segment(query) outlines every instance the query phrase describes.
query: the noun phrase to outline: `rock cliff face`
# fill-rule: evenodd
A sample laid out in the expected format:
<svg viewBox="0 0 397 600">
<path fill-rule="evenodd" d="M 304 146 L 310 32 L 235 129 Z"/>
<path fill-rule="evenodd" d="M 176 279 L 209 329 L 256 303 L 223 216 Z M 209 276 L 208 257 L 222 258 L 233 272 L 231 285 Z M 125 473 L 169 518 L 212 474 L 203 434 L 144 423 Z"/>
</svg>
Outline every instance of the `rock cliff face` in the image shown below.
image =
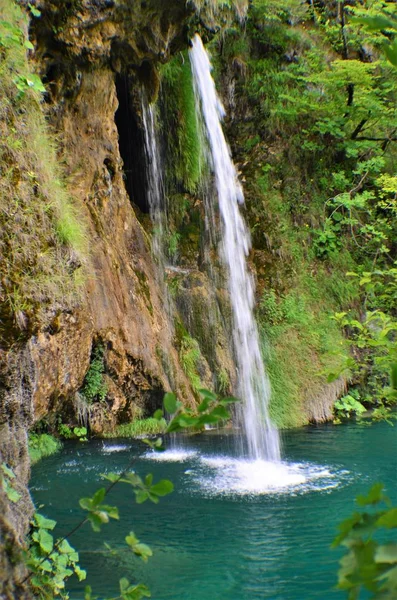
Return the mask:
<svg viewBox="0 0 397 600">
<path fill-rule="evenodd" d="M 120 102 L 119 94 L 127 94 L 127 105 L 119 116 L 119 128 L 129 128 L 131 119 L 139 120 L 139 104 L 135 100 L 143 87 L 150 97 L 156 90 L 156 64 L 187 43 L 186 33 L 189 19 L 192 15 L 185 2 L 176 0 L 165 8 L 163 2 L 44 2 L 40 19 L 32 23 L 32 37 L 37 44 L 36 58 L 40 72 L 50 91 L 47 100 L 48 119 L 59 135 L 66 174 L 73 196 L 83 208 L 88 228 L 90 251 L 86 297 L 82 309 L 70 315 L 61 315 L 55 332 L 39 334 L 34 341 L 34 352 L 43 371 L 34 401 L 36 419 L 44 416 L 53 403 L 75 391 L 81 384 L 88 367 L 92 345 L 100 341 L 106 348 L 106 360 L 120 411 L 132 401 L 146 393 L 151 408 L 160 402 L 162 390 L 174 389 L 189 403 L 192 397 L 172 342 L 173 331 L 163 304 L 150 248 L 150 240 L 134 214 L 139 202 L 139 182 L 135 189 L 137 198 L 126 193 L 125 170 L 119 148 L 119 135 L 115 118 Z M 131 146 L 140 145 L 138 137 L 131 140 Z M 163 360 L 159 359 L 159 347 L 163 350 Z"/>
<path fill-rule="evenodd" d="M 143 194 L 144 178 L 138 179 L 142 168 L 142 134 L 139 130 L 139 93 L 153 99 L 158 89 L 157 65 L 188 44 L 188 29 L 195 8 L 184 0 L 161 1 L 107 0 L 61 0 L 33 2 L 41 12 L 41 18 L 31 20 L 30 37 L 35 47 L 33 60 L 48 89 L 43 108 L 59 142 L 60 156 L 71 192 L 87 225 L 89 252 L 85 287 L 81 300 L 71 308 L 49 310 L 31 335 L 21 336 L 18 327 L 10 329 L 7 351 L 1 353 L 0 410 L 0 434 L 1 460 L 14 470 L 13 488 L 23 496 L 18 503 L 9 502 L 5 494 L 0 491 L 0 547 L 0 598 L 23 598 L 28 592 L 17 582 L 23 580 L 23 567 L 15 566 L 33 508 L 27 490 L 29 467 L 27 448 L 27 431 L 37 420 L 72 411 L 75 393 L 81 386 L 88 368 L 93 346 L 100 343 L 105 352 L 108 398 L 106 403 L 98 403 L 92 415 L 93 430 L 102 431 L 130 418 L 138 407 L 149 416 L 161 403 L 164 391 L 173 389 L 187 405 L 194 403 L 192 388 L 181 366 L 174 342 L 173 322 L 165 308 L 160 274 L 150 249 L 150 238 L 136 217 Z M 128 177 L 119 149 L 120 130 L 130 127 L 133 120 L 136 136 L 131 142 L 133 157 L 129 166 L 135 172 L 135 184 L 126 191 Z"/>
</svg>

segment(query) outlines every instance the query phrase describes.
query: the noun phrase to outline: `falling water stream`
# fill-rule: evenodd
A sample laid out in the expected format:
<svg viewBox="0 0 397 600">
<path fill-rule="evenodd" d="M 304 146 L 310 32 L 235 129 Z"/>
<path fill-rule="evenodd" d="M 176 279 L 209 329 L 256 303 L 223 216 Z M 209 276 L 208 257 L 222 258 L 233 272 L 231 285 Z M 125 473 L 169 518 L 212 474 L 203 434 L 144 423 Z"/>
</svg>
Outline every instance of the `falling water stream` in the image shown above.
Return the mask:
<svg viewBox="0 0 397 600">
<path fill-rule="evenodd" d="M 157 138 L 155 111 L 153 104 L 149 104 L 143 94 L 142 107 L 142 115 L 148 176 L 147 179 L 148 187 L 147 191 L 150 215 L 153 225 L 153 252 L 159 262 L 164 264 L 164 256 L 163 251 L 165 219 L 164 190 L 163 172 L 160 159 L 159 146 Z"/>
<path fill-rule="evenodd" d="M 198 34 L 193 39 L 190 55 L 198 108 L 202 113 L 209 145 L 222 223 L 221 256 L 226 268 L 233 315 L 234 344 L 239 384 L 238 392 L 243 401 L 242 408 L 241 423 L 247 442 L 250 458 L 254 460 L 280 461 L 280 449 L 279 436 L 269 417 L 268 408 L 270 397 L 270 387 L 261 356 L 258 332 L 253 312 L 254 304 L 254 283 L 247 267 L 247 258 L 250 248 L 250 234 L 237 205 L 245 200 L 222 128 L 221 120 L 226 113 L 217 94 L 211 74 L 211 62 Z"/>
</svg>

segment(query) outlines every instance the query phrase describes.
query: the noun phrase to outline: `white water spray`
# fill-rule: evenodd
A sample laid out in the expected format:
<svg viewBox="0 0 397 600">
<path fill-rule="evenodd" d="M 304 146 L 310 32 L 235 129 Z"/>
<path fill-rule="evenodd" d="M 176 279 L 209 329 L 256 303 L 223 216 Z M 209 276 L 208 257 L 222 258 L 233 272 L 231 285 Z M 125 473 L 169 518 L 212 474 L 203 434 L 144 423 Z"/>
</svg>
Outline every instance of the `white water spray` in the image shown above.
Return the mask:
<svg viewBox="0 0 397 600">
<path fill-rule="evenodd" d="M 165 217 L 163 172 L 160 157 L 157 135 L 155 113 L 154 106 L 143 99 L 142 106 L 142 117 L 144 133 L 146 156 L 147 154 L 148 184 L 148 199 L 150 215 L 154 227 L 153 238 L 153 252 L 162 265 L 164 261 L 163 245 L 164 241 Z"/>
<path fill-rule="evenodd" d="M 268 412 L 268 407 L 270 396 L 270 386 L 261 357 L 258 332 L 253 313 L 254 303 L 254 283 L 248 271 L 246 258 L 250 248 L 250 235 L 238 208 L 238 203 L 244 203 L 243 192 L 222 129 L 221 120 L 226 113 L 217 94 L 211 74 L 211 66 L 209 57 L 197 33 L 192 42 L 190 57 L 198 102 L 202 112 L 211 153 L 212 162 L 222 223 L 221 256 L 226 267 L 233 315 L 234 342 L 239 382 L 239 393 L 243 401 L 241 420 L 247 440 L 250 458 L 274 461 L 280 460 L 280 448 L 278 432 L 272 424 Z"/>
</svg>

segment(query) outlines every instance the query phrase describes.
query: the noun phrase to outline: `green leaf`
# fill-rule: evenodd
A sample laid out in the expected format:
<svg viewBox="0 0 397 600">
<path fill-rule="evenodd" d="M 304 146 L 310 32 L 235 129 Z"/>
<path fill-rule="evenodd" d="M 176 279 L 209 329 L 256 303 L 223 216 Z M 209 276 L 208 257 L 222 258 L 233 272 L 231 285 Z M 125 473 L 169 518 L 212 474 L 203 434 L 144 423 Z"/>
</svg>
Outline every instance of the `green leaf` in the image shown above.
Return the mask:
<svg viewBox="0 0 397 600">
<path fill-rule="evenodd" d="M 119 479 L 120 477 L 121 476 L 115 473 L 109 473 L 107 474 L 101 474 L 101 477 L 108 480 L 113 483 L 116 483 Z"/>
<path fill-rule="evenodd" d="M 75 569 L 75 573 L 78 578 L 79 581 L 82 581 L 86 579 L 87 575 L 87 574 L 86 570 L 82 569 L 77 565 L 76 565 Z"/>
<path fill-rule="evenodd" d="M 3 479 L 3 489 L 9 500 L 13 503 L 17 503 L 20 499 L 22 497 L 20 493 L 18 493 L 10 483 L 5 479 Z"/>
<path fill-rule="evenodd" d="M 211 414 L 205 414 L 200 417 L 196 425 L 197 428 L 201 428 L 205 426 L 206 424 L 210 425 L 219 423 L 219 417 L 215 416 L 210 413 Z"/>
<path fill-rule="evenodd" d="M 188 428 L 193 427 L 198 424 L 198 418 L 196 417 L 192 417 L 188 415 L 184 414 L 183 414 L 179 416 L 179 425 L 183 428 Z"/>
<path fill-rule="evenodd" d="M 391 44 L 385 44 L 383 47 L 385 54 L 389 61 L 393 66 L 397 66 L 397 40 L 393 40 L 395 41 Z"/>
<path fill-rule="evenodd" d="M 377 522 L 377 525 L 388 529 L 395 528 L 397 527 L 397 508 L 392 508 L 380 516 Z"/>
<path fill-rule="evenodd" d="M 157 409 L 153 415 L 153 419 L 154 418 L 157 420 L 161 420 L 163 417 L 163 413 L 162 409 Z"/>
<path fill-rule="evenodd" d="M 365 25 L 366 28 L 371 31 L 380 31 L 390 29 L 396 29 L 397 25 L 395 21 L 388 17 L 380 14 L 372 16 L 370 15 L 361 16 L 352 18 L 352 21 Z"/>
<path fill-rule="evenodd" d="M 357 496 L 356 500 L 358 505 L 363 506 L 375 504 L 385 500 L 386 498 L 383 493 L 384 485 L 383 483 L 375 483 L 370 489 L 367 496 L 361 495 Z"/>
<path fill-rule="evenodd" d="M 75 551 L 73 547 L 69 544 L 68 540 L 64 539 L 59 545 L 57 548 L 59 552 L 63 554 L 67 554 L 74 553 Z"/>
<path fill-rule="evenodd" d="M 32 15 L 37 18 L 41 16 L 41 11 L 36 8 L 31 4 L 29 2 L 28 6 Z"/>
<path fill-rule="evenodd" d="M 142 479 L 134 472 L 133 471 L 124 475 L 124 477 L 119 481 L 129 484 L 134 487 L 141 485 L 143 485 Z"/>
<path fill-rule="evenodd" d="M 377 548 L 375 552 L 375 563 L 390 563 L 392 564 L 397 563 L 397 543 L 390 543 L 388 544 L 382 545 Z"/>
<path fill-rule="evenodd" d="M 225 407 L 220 405 L 216 407 L 212 410 L 210 414 L 213 416 L 217 417 L 219 419 L 229 419 L 230 415 L 228 411 Z"/>
<path fill-rule="evenodd" d="M 145 490 L 136 490 L 135 492 L 136 496 L 136 500 L 137 504 L 141 504 L 145 502 L 145 501 L 149 499 L 149 493 Z"/>
<path fill-rule="evenodd" d="M 101 526 L 103 523 L 102 519 L 95 513 L 90 513 L 87 517 L 91 525 L 94 532 L 100 532 L 101 528 Z"/>
<path fill-rule="evenodd" d="M 217 395 L 209 390 L 205 389 L 199 389 L 198 391 L 199 393 L 203 398 L 213 402 L 217 400 Z"/>
<path fill-rule="evenodd" d="M 92 498 L 92 502 L 93 506 L 96 506 L 100 504 L 103 500 L 106 494 L 106 489 L 104 488 L 99 488 L 95 493 Z"/>
<path fill-rule="evenodd" d="M 15 477 L 13 470 L 4 463 L 2 463 L 1 466 L 1 468 L 6 476 L 10 479 L 14 479 Z"/>
<path fill-rule="evenodd" d="M 153 555 L 151 548 L 147 545 L 143 543 L 139 543 L 134 546 L 133 551 L 136 555 L 140 557 L 144 562 L 147 562 L 149 557 Z"/>
<path fill-rule="evenodd" d="M 177 399 L 174 393 L 166 393 L 163 400 L 164 406 L 166 411 L 171 414 L 175 413 L 177 409 Z"/>
<path fill-rule="evenodd" d="M 178 415 L 172 419 L 168 425 L 166 431 L 168 433 L 177 432 L 175 431 L 180 431 L 182 428 L 179 421 L 179 415 Z"/>
<path fill-rule="evenodd" d="M 41 529 L 34 533 L 37 533 L 37 540 L 36 540 L 39 544 L 41 549 L 47 554 L 48 554 L 52 551 L 53 547 L 53 536 L 43 529 Z"/>
<path fill-rule="evenodd" d="M 42 562 L 41 561 L 40 568 L 42 571 L 51 573 L 52 571 L 52 566 L 49 560 L 46 560 Z"/>
<path fill-rule="evenodd" d="M 125 538 L 126 542 L 137 556 L 140 556 L 145 563 L 151 555 L 152 557 L 152 551 L 149 546 L 145 544 L 140 542 L 133 532 L 129 532 L 131 533 Z"/>
<path fill-rule="evenodd" d="M 38 528 L 53 530 L 57 523 L 55 520 L 49 519 L 38 513 L 35 513 L 34 518 L 34 520 Z"/>
<path fill-rule="evenodd" d="M 223 398 L 220 400 L 220 404 L 225 405 L 233 403 L 237 403 L 241 401 L 238 398 L 231 396 L 228 397 Z"/>
<path fill-rule="evenodd" d="M 158 496 L 163 496 L 167 495 L 173 491 L 174 490 L 174 486 L 172 482 L 168 480 L 164 479 L 162 480 L 161 480 L 150 488 L 150 492 Z"/>
<path fill-rule="evenodd" d="M 211 400 L 208 398 L 204 398 L 204 400 L 199 404 L 198 409 L 199 412 L 203 412 L 206 411 L 211 403 Z"/>
<path fill-rule="evenodd" d="M 337 526 L 340 532 L 338 536 L 334 540 L 331 547 L 336 547 L 340 545 L 346 538 L 350 533 L 355 525 L 361 522 L 361 513 L 355 513 L 343 521 Z"/>
<path fill-rule="evenodd" d="M 79 501 L 79 503 L 80 507 L 84 510 L 90 511 L 92 508 L 92 499 L 90 498 L 81 498 Z"/>
</svg>

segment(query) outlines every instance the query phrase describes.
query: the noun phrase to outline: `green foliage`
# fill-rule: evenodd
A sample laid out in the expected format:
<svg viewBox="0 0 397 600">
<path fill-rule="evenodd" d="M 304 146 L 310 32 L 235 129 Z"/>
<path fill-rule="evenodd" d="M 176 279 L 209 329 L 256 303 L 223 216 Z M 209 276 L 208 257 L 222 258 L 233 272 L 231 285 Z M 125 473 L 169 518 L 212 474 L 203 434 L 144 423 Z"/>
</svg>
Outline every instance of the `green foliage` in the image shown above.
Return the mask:
<svg viewBox="0 0 397 600">
<path fill-rule="evenodd" d="M 182 367 L 190 382 L 193 388 L 197 392 L 201 387 L 201 381 L 198 369 L 201 358 L 201 353 L 199 345 L 197 341 L 188 335 L 184 335 L 182 338 L 180 348 L 179 355 Z"/>
<path fill-rule="evenodd" d="M 158 420 L 154 418 L 148 418 L 146 419 L 137 419 L 129 423 L 125 423 L 117 426 L 112 432 L 103 434 L 103 438 L 133 438 L 164 433 L 166 427 L 166 423 L 164 419 Z"/>
<path fill-rule="evenodd" d="M 74 427 L 73 429 L 73 433 L 79 440 L 79 441 L 83 442 L 87 441 L 87 428 L 85 427 Z"/>
<path fill-rule="evenodd" d="M 169 153 L 171 157 L 172 173 L 185 187 L 187 191 L 194 192 L 198 187 L 201 177 L 204 162 L 202 137 L 197 116 L 194 91 L 189 59 L 187 53 L 174 58 L 162 68 L 163 102 L 166 108 L 166 113 L 169 119 L 173 119 L 173 123 L 167 123 L 167 127 L 171 126 L 174 135 L 169 136 L 169 131 L 166 132 L 166 138 L 169 149 Z"/>
<path fill-rule="evenodd" d="M 181 234 L 177 232 L 170 232 L 167 237 L 167 253 L 170 259 L 173 261 L 177 258 L 179 242 L 181 238 Z"/>
<path fill-rule="evenodd" d="M 87 248 L 84 222 L 68 193 L 57 154 L 55 139 L 50 135 L 42 108 L 41 99 L 44 87 L 28 60 L 27 51 L 34 48 L 26 37 L 27 17 L 19 5 L 11 0 L 1 0 L 0 43 L 0 76 L 2 84 L 0 94 L 0 127 L 2 132 L 0 143 L 0 250 L 3 259 L 0 264 L 0 276 L 2 283 L 0 299 L 0 339 L 5 340 L 34 328 L 40 323 L 48 309 L 71 308 L 78 299 Z"/>
<path fill-rule="evenodd" d="M 9 501 L 13 503 L 17 503 L 20 499 L 21 495 L 15 488 L 13 484 L 15 477 L 13 470 L 4 463 L 1 463 L 1 469 L 0 474 L 1 486 Z"/>
<path fill-rule="evenodd" d="M 151 597 L 151 595 L 147 587 L 142 584 L 135 585 L 130 583 L 126 578 L 122 578 L 119 583 L 120 587 L 120 595 L 110 600 L 141 600 L 142 598 Z M 92 589 L 90 586 L 86 586 L 85 591 L 84 600 L 96 600 L 97 597 L 92 596 Z"/>
<path fill-rule="evenodd" d="M 184 408 L 181 402 L 179 402 L 174 394 L 169 393 L 165 396 L 164 403 L 165 410 L 173 416 L 166 429 L 166 433 L 171 433 L 187 429 L 191 429 L 195 431 L 201 431 L 208 425 L 216 425 L 230 418 L 229 408 L 231 404 L 237 402 L 237 399 L 233 397 L 227 397 L 219 399 L 216 394 L 205 389 L 197 389 L 198 392 L 202 399 L 196 413 L 193 409 Z M 161 412 L 154 416 L 161 418 Z"/>
<path fill-rule="evenodd" d="M 227 393 L 229 391 L 230 387 L 230 379 L 228 374 L 226 370 L 225 369 L 221 369 L 217 374 L 217 389 L 218 393 L 223 395 Z"/>
<path fill-rule="evenodd" d="M 358 496 L 356 500 L 359 507 L 372 507 L 371 512 L 364 511 L 356 512 L 350 517 L 341 523 L 339 527 L 339 535 L 334 539 L 333 547 L 343 546 L 346 551 L 340 562 L 340 568 L 338 574 L 338 588 L 346 591 L 348 599 L 358 599 L 361 591 L 370 592 L 372 600 L 389 599 L 396 597 L 397 591 L 397 543 L 385 539 L 390 530 L 397 528 L 397 508 L 390 506 L 390 501 L 383 493 L 383 484 L 377 483 L 370 490 L 367 496 Z M 386 508 L 379 506 L 386 503 Z"/>
<path fill-rule="evenodd" d="M 59 424 L 57 429 L 60 436 L 65 439 L 69 439 L 73 438 L 73 433 L 71 428 L 67 425 L 63 423 L 59 423 Z"/>
<path fill-rule="evenodd" d="M 145 562 L 147 562 L 149 558 L 154 554 L 151 549 L 147 544 L 141 543 L 134 533 L 135 532 L 130 532 L 125 538 L 126 542 L 136 556 L 138 556 Z"/>
<path fill-rule="evenodd" d="M 270 408 L 273 421 L 281 428 L 298 426 L 304 423 L 305 416 L 302 404 L 302 390 L 310 389 L 312 397 L 324 393 L 325 378 L 319 375 L 326 366 L 330 369 L 340 363 L 333 353 L 344 355 L 341 335 L 336 324 L 330 326 L 331 306 L 328 290 L 323 288 L 320 276 L 317 282 L 305 280 L 302 274 L 288 293 L 277 295 L 274 289 L 265 290 L 259 303 L 257 317 L 259 325 L 262 347 L 262 352 L 272 387 L 272 396 Z"/>
<path fill-rule="evenodd" d="M 335 402 L 334 407 L 337 417 L 349 417 L 353 415 L 360 415 L 366 411 L 366 409 L 359 400 L 359 394 L 356 390 L 352 390 L 349 394 L 345 395 Z"/>
<path fill-rule="evenodd" d="M 103 477 L 113 483 L 124 483 L 132 486 L 137 504 L 141 504 L 149 500 L 156 505 L 159 502 L 160 498 L 167 495 L 173 491 L 173 484 L 168 480 L 161 480 L 156 483 L 153 483 L 153 477 L 150 473 L 143 479 L 133 471 L 126 473 L 121 477 L 114 473 L 109 473 Z"/>
<path fill-rule="evenodd" d="M 91 525 L 93 530 L 96 532 L 100 531 L 101 525 L 105 523 L 108 523 L 110 518 L 119 519 L 119 516 L 117 507 L 102 504 L 103 499 L 105 498 L 106 492 L 105 488 L 101 488 L 90 498 L 83 498 L 79 500 L 80 507 L 88 512 L 87 518 Z"/>
<path fill-rule="evenodd" d="M 104 352 L 105 350 L 103 345 L 97 344 L 93 349 L 89 368 L 87 372 L 80 392 L 89 405 L 97 400 L 101 402 L 105 400 L 107 393 L 107 387 L 103 380 L 103 376 L 105 369 Z"/>
<path fill-rule="evenodd" d="M 253 254 L 260 290 L 265 289 L 259 302 L 258 318 L 263 340 L 263 350 L 273 389 L 271 408 L 273 419 L 281 426 L 302 424 L 308 389 L 312 398 L 336 392 L 337 386 L 326 386 L 326 373 L 352 375 L 364 407 L 375 399 L 375 406 L 381 411 L 380 399 L 389 407 L 390 393 L 386 390 L 391 371 L 386 365 L 388 352 L 392 352 L 395 334 L 391 321 L 380 322 L 379 310 L 390 319 L 396 301 L 391 264 L 395 259 L 396 219 L 396 164 L 397 88 L 394 70 L 380 52 L 383 43 L 395 39 L 392 31 L 370 32 L 353 19 L 353 14 L 373 17 L 382 9 L 394 15 L 397 6 L 379 1 L 347 3 L 252 0 L 244 37 L 244 50 L 234 52 L 237 35 L 226 32 L 221 47 L 225 75 L 235 73 L 233 126 L 228 130 L 245 181 L 246 213 L 252 234 Z M 336 322 L 329 324 L 329 318 L 336 312 L 346 312 L 352 320 L 363 322 L 367 310 L 378 313 L 368 323 L 369 333 L 374 328 L 371 343 L 360 348 L 354 343 L 358 330 L 347 323 L 341 330 Z M 376 272 L 371 281 L 378 291 L 360 291 L 359 283 L 364 274 Z M 237 75 L 232 60 L 237 54 L 244 60 L 245 69 Z M 389 292 L 380 292 L 383 279 L 388 282 Z M 351 362 L 363 367 L 342 370 Z M 357 278 L 345 276 L 348 271 L 359 273 Z M 377 328 L 385 338 L 375 339 Z M 345 344 L 342 333 L 350 338 Z"/>
<path fill-rule="evenodd" d="M 51 456 L 57 452 L 62 448 L 62 443 L 56 438 L 51 435 L 47 434 L 43 434 L 29 433 L 28 445 L 31 464 L 35 464 L 40 460 L 45 457 Z"/>
<path fill-rule="evenodd" d="M 51 531 L 56 527 L 56 521 L 47 518 L 36 512 L 31 522 L 31 530 L 28 542 L 29 546 L 26 556 L 26 563 L 31 572 L 30 583 L 36 598 L 43 600 L 50 600 L 54 597 L 59 597 L 65 599 L 70 598 L 65 589 L 65 583 L 68 578 L 75 574 L 81 582 L 86 576 L 86 572 L 80 568 L 78 554 L 65 538 L 60 539 L 55 541 Z"/>
<path fill-rule="evenodd" d="M 372 11 L 367 13 L 359 9 L 355 11 L 356 17 L 353 21 L 362 24 L 367 30 L 381 34 L 380 39 L 380 46 L 391 64 L 397 67 L 397 12 L 394 6 L 387 7 L 384 3 L 372 3 L 380 5 L 377 7 L 372 6 Z M 371 12 L 375 10 L 376 12 Z"/>
<path fill-rule="evenodd" d="M 397 346 L 396 342 L 397 322 L 393 314 L 397 287 L 395 268 L 383 271 L 364 272 L 360 278 L 357 273 L 350 273 L 351 276 L 359 278 L 359 283 L 364 292 L 369 306 L 382 306 L 385 310 L 369 310 L 359 319 L 345 312 L 336 313 L 334 318 L 338 325 L 347 332 L 352 352 L 351 356 L 342 358 L 338 372 L 330 372 L 329 379 L 332 380 L 342 372 L 349 371 L 359 387 L 364 391 L 363 401 L 381 408 L 386 409 L 397 402 Z"/>
</svg>

